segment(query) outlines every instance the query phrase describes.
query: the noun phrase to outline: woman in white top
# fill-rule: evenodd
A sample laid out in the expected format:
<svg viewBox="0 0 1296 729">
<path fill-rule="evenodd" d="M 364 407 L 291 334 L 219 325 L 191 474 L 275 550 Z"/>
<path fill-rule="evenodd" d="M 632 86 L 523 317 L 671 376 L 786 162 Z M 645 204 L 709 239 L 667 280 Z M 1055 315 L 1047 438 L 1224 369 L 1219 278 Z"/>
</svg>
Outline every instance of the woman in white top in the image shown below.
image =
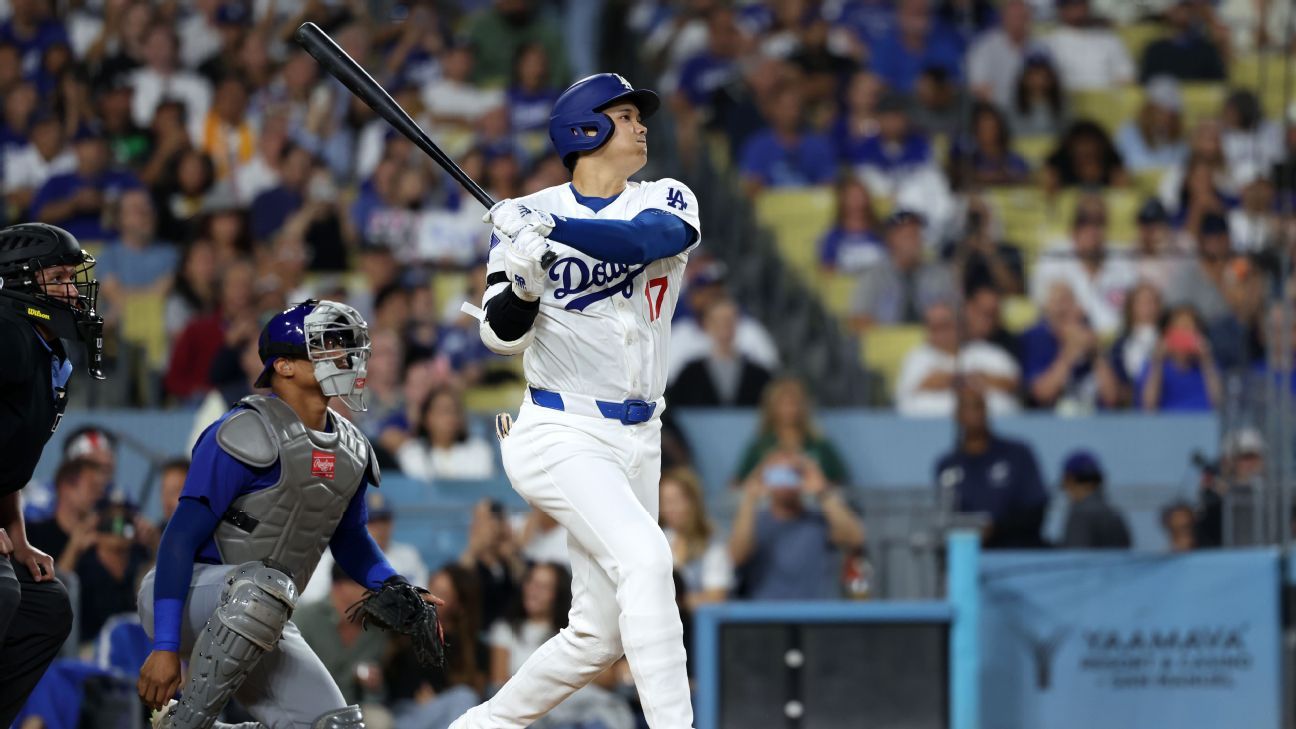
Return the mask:
<svg viewBox="0 0 1296 729">
<path fill-rule="evenodd" d="M 424 401 L 419 411 L 415 437 L 408 440 L 396 451 L 396 458 L 401 472 L 409 477 L 430 481 L 437 478 L 452 479 L 483 479 L 493 475 L 495 464 L 495 452 L 487 442 L 469 434 L 462 400 L 458 392 L 449 388 L 440 388 L 432 391 Z"/>
<path fill-rule="evenodd" d="M 719 538 L 706 513 L 699 477 L 690 469 L 680 468 L 663 473 L 660 484 L 660 520 L 672 548 L 675 569 L 680 575 L 685 588 L 684 603 L 691 612 L 702 604 L 724 601 L 733 583 L 733 569 L 724 540 Z"/>
<path fill-rule="evenodd" d="M 502 686 L 540 646 L 568 624 L 572 598 L 570 573 L 561 565 L 551 562 L 539 562 L 530 566 L 524 576 L 519 594 L 501 620 L 495 622 L 489 631 L 490 659 L 489 683 L 493 690 Z M 613 668 L 576 692 L 530 729 L 592 724 L 610 729 L 632 729 L 635 722 L 626 702 L 611 690 L 615 688 L 619 672 Z"/>
</svg>

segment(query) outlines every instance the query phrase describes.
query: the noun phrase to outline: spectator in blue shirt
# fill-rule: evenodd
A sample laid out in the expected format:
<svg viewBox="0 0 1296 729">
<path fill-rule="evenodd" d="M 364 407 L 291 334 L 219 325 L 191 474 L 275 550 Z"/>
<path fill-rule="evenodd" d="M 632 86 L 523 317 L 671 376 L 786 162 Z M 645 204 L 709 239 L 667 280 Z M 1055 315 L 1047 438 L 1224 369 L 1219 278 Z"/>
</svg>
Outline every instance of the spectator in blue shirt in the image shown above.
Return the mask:
<svg viewBox="0 0 1296 729">
<path fill-rule="evenodd" d="M 132 173 L 109 169 L 110 154 L 107 142 L 97 129 L 84 127 L 76 134 L 74 150 L 77 158 L 76 171 L 51 177 L 38 191 L 32 203 L 35 218 L 43 222 L 58 225 L 82 241 L 104 241 L 115 237 L 117 230 L 105 214 L 115 199 L 124 191 L 141 187 Z"/>
<path fill-rule="evenodd" d="M 250 209 L 251 232 L 254 240 L 260 243 L 268 243 L 291 216 L 304 205 L 307 184 L 314 166 L 314 161 L 310 152 L 303 147 L 292 144 L 283 152 L 279 185 L 261 193 L 253 199 Z"/>
<path fill-rule="evenodd" d="M 895 31 L 878 40 L 871 55 L 873 69 L 884 79 L 891 90 L 906 94 L 911 93 L 921 72 L 928 67 L 944 67 L 955 80 L 961 77 L 962 43 L 956 34 L 937 20 L 931 10 L 929 0 L 900 0 L 896 12 L 897 25 Z"/>
<path fill-rule="evenodd" d="M 958 427 L 958 439 L 954 449 L 936 462 L 935 477 L 944 504 L 955 512 L 985 515 L 989 520 L 981 532 L 985 548 L 1034 548 L 1044 546 L 1040 532 L 1049 497 L 1043 483 L 1035 454 L 1028 444 L 996 436 L 989 426 L 984 395 L 972 387 L 958 387 L 957 393 L 956 423 Z"/>
<path fill-rule="evenodd" d="M 102 283 L 104 298 L 119 319 L 123 313 L 127 297 L 136 293 L 151 293 L 163 296 L 169 291 L 179 260 L 179 252 L 172 246 L 156 240 L 156 218 L 150 196 L 143 188 L 126 190 L 117 201 L 115 216 L 120 233 L 118 239 L 102 249 L 97 259 L 97 273 Z"/>
<path fill-rule="evenodd" d="M 1172 310 L 1162 323 L 1161 338 L 1136 382 L 1139 402 L 1143 409 L 1151 411 L 1210 411 L 1220 402 L 1221 383 L 1219 374 L 1199 317 L 1191 306 L 1180 306 Z"/>
<path fill-rule="evenodd" d="M 807 600 L 836 598 L 841 592 L 839 579 L 840 553 L 861 548 L 865 538 L 863 525 L 840 493 L 831 486 L 817 462 L 806 455 L 774 451 L 746 479 L 729 541 L 730 556 L 740 575 L 740 594 L 751 600 L 796 599 Z M 807 508 L 807 503 L 814 503 L 816 508 Z"/>
<path fill-rule="evenodd" d="M 519 48 L 513 64 L 511 83 L 506 93 L 511 127 L 514 132 L 521 133 L 547 130 L 550 112 L 560 92 L 549 84 L 549 60 L 545 46 L 538 42 L 529 42 Z"/>
<path fill-rule="evenodd" d="M 892 0 L 847 0 L 839 4 L 829 3 L 824 5 L 836 6 L 836 11 L 828 18 L 835 26 L 845 28 L 853 32 L 864 46 L 872 48 L 894 33 L 896 28 L 896 17 Z"/>
<path fill-rule="evenodd" d="M 744 187 L 749 194 L 754 194 L 765 187 L 790 187 L 826 184 L 834 178 L 837 168 L 835 157 L 831 144 L 825 136 L 807 130 L 803 122 L 803 97 L 801 91 L 793 84 L 785 84 L 773 93 L 765 109 L 765 117 L 771 123 L 768 128 L 749 137 L 744 144 L 740 158 L 740 166 Z"/>
<path fill-rule="evenodd" d="M 705 49 L 684 61 L 679 71 L 678 88 L 678 101 L 690 110 L 706 109 L 710 106 L 715 92 L 738 78 L 737 60 L 744 49 L 745 39 L 738 25 L 736 13 L 732 7 L 721 6 L 712 10 L 707 17 L 707 45 Z"/>
<path fill-rule="evenodd" d="M 887 250 L 879 235 L 879 226 L 871 195 L 866 187 L 854 176 L 841 176 L 835 188 L 835 219 L 833 227 L 823 235 L 819 242 L 820 262 L 825 271 L 836 271 L 849 272 L 861 270 L 880 261 L 887 256 Z"/>
<path fill-rule="evenodd" d="M 39 72 L 44 54 L 51 45 L 69 43 L 68 35 L 61 23 L 49 17 L 48 10 L 53 5 L 42 0 L 12 0 L 12 16 L 0 26 L 0 42 L 12 44 L 20 50 L 23 76 L 32 79 Z"/>
<path fill-rule="evenodd" d="M 858 149 L 876 134 L 878 129 L 878 104 L 885 94 L 885 86 L 880 77 L 870 71 L 862 70 L 855 73 L 847 83 L 843 107 L 830 128 L 829 132 L 839 157 L 847 161 L 859 158 Z"/>
<path fill-rule="evenodd" d="M 1090 410 L 1100 407 L 1117 407 L 1121 401 L 1120 380 L 1110 361 L 1103 355 L 1098 337 L 1067 283 L 1056 280 L 1048 290 L 1040 321 L 1021 335 L 1020 348 L 1024 381 L 1030 401 L 1037 408 Z"/>
<path fill-rule="evenodd" d="M 909 104 L 902 96 L 890 94 L 880 99 L 877 105 L 878 132 L 869 136 L 860 144 L 846 151 L 844 161 L 860 170 L 871 189 L 896 190 L 904 179 L 918 169 L 930 166 L 933 162 L 930 144 L 925 135 L 913 128 L 909 113 Z"/>
</svg>

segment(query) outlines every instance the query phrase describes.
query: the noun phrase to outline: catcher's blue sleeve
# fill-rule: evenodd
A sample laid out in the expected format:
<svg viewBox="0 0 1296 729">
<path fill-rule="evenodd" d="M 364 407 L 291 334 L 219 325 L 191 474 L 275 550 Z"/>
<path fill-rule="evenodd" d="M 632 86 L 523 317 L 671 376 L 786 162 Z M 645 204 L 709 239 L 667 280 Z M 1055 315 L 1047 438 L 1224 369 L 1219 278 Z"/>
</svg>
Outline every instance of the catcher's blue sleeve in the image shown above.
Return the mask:
<svg viewBox="0 0 1296 729">
<path fill-rule="evenodd" d="M 154 651 L 178 651 L 184 605 L 193 571 L 195 555 L 202 544 L 209 540 L 219 520 L 205 505 L 191 498 L 182 498 L 163 535 L 158 552 L 154 591 Z"/>
<path fill-rule="evenodd" d="M 215 432 L 230 414 L 227 413 L 206 429 L 200 436 L 192 452 L 191 464 L 176 512 L 166 526 L 159 548 L 154 589 L 154 649 L 178 651 L 182 613 L 195 563 L 221 564 L 213 535 L 219 520 L 235 499 L 244 494 L 273 486 L 279 480 L 280 468 L 277 462 L 271 467 L 257 469 L 244 464 L 228 454 L 216 443 Z"/>
<path fill-rule="evenodd" d="M 350 502 L 330 541 L 329 546 L 336 562 L 356 582 L 370 589 L 376 589 L 387 579 L 397 574 L 367 530 L 367 510 L 364 499 L 367 483 L 362 483 Z"/>
<path fill-rule="evenodd" d="M 642 264 L 679 254 L 688 249 L 697 238 L 697 231 L 681 218 L 662 210 L 650 208 L 642 211 L 631 220 L 579 219 L 554 216 L 554 229 L 548 237 L 578 250 L 598 260 L 628 264 Z"/>
</svg>

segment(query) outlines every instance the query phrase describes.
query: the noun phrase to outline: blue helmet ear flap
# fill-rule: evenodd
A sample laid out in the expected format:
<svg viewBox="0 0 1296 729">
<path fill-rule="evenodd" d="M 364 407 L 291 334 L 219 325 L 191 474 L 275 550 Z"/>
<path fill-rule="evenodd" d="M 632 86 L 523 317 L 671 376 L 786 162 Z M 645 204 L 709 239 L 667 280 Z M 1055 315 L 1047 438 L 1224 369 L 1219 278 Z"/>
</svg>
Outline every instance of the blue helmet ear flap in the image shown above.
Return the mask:
<svg viewBox="0 0 1296 729">
<path fill-rule="evenodd" d="M 551 122 L 551 135 L 564 137 L 562 144 L 554 143 L 562 150 L 564 164 L 570 169 L 574 166 L 574 157 L 577 153 L 596 150 L 610 139 L 613 128 L 611 120 L 601 112 L 585 112 L 555 117 Z M 589 134 L 589 130 L 593 130 L 594 134 Z"/>
</svg>

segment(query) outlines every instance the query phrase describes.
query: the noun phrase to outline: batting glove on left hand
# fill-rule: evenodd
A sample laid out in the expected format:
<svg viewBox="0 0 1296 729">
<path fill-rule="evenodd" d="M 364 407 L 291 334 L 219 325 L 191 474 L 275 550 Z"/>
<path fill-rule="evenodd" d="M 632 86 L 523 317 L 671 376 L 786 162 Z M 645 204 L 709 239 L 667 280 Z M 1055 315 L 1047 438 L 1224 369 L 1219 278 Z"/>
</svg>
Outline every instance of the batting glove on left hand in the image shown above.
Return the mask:
<svg viewBox="0 0 1296 729">
<path fill-rule="evenodd" d="M 546 272 L 541 260 L 548 247 L 543 237 L 530 230 L 525 230 L 519 235 L 508 242 L 504 251 L 504 261 L 505 269 L 515 293 L 524 300 L 531 301 L 539 299 L 544 294 Z"/>
<path fill-rule="evenodd" d="M 491 223 L 510 238 L 515 238 L 525 230 L 530 229 L 543 238 L 548 236 L 554 228 L 554 219 L 551 214 L 508 199 L 497 203 L 483 216 L 482 221 Z"/>
</svg>

